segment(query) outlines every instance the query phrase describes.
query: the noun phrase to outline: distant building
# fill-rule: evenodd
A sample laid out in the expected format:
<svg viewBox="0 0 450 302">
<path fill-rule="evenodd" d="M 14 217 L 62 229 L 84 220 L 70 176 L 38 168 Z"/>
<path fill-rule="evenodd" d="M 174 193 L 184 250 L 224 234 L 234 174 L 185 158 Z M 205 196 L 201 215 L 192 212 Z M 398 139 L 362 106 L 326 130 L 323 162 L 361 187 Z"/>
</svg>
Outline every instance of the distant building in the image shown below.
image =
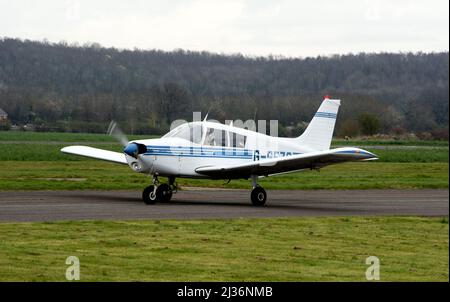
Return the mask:
<svg viewBox="0 0 450 302">
<path fill-rule="evenodd" d="M 0 108 L 0 122 L 2 121 L 6 121 L 8 119 L 8 115 L 4 110 Z"/>
</svg>

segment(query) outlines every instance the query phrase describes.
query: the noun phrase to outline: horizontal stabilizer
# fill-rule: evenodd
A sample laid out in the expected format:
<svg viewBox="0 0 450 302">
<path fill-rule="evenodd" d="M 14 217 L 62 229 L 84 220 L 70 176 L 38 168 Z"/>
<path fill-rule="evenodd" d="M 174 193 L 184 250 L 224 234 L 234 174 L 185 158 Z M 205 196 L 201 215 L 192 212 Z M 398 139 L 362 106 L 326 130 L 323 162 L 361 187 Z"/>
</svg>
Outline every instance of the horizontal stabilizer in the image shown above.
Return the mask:
<svg viewBox="0 0 450 302">
<path fill-rule="evenodd" d="M 78 155 L 86 157 L 98 159 L 118 163 L 123 164 L 127 164 L 126 156 L 122 153 L 105 150 L 86 146 L 69 146 L 61 149 L 61 152 L 69 154 Z"/>
</svg>

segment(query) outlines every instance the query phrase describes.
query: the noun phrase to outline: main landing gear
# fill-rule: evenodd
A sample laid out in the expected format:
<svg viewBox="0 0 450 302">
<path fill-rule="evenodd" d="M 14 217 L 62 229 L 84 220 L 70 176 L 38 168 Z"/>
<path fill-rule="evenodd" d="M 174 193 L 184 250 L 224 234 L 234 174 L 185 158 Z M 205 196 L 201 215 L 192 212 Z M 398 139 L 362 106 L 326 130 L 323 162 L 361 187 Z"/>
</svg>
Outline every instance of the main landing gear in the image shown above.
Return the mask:
<svg viewBox="0 0 450 302">
<path fill-rule="evenodd" d="M 256 175 L 252 175 L 251 178 L 252 182 L 252 186 L 253 188 L 251 192 L 251 200 L 253 205 L 256 206 L 262 206 L 265 204 L 267 197 L 266 191 L 260 186 L 257 183 L 258 176 Z"/>
<path fill-rule="evenodd" d="M 169 202 L 174 192 L 176 192 L 175 177 L 169 177 L 169 183 L 162 183 L 160 184 L 156 175 L 154 175 L 152 180 L 152 184 L 144 189 L 142 196 L 143 201 L 147 204 L 153 204 L 157 202 Z"/>
</svg>

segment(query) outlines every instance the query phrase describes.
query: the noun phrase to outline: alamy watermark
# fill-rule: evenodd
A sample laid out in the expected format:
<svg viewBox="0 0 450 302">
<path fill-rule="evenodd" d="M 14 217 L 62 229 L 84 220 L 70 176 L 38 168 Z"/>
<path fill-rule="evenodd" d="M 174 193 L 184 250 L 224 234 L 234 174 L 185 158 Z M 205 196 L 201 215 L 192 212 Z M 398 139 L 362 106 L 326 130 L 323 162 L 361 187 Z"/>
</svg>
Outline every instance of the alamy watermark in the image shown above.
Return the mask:
<svg viewBox="0 0 450 302">
<path fill-rule="evenodd" d="M 248 119 L 245 121 L 238 119 L 236 120 L 225 120 L 224 124 L 233 126 L 234 127 L 241 128 L 257 132 L 263 134 L 267 134 L 274 137 L 278 137 L 278 126 L 279 120 L 269 120 L 269 133 L 267 130 L 267 120 L 258 120 Z M 171 123 L 170 130 L 172 130 L 179 126 L 183 124 L 188 123 L 186 120 L 181 119 L 177 119 Z M 192 122 L 201 122 L 202 120 L 201 112 L 195 111 L 192 116 Z M 214 119 L 207 119 L 208 122 L 217 123 L 221 123 Z"/>
<path fill-rule="evenodd" d="M 80 19 L 80 2 L 77 0 L 66 0 L 66 13 L 65 15 L 67 20 L 70 21 L 79 21 Z"/>
<path fill-rule="evenodd" d="M 370 265 L 369 266 L 366 271 L 365 275 L 367 280 L 372 281 L 376 280 L 376 281 L 380 280 L 380 261 L 378 257 L 374 256 L 370 256 L 366 258 L 366 265 Z"/>
<path fill-rule="evenodd" d="M 76 280 L 80 280 L 80 262 L 78 257 L 74 256 L 68 256 L 65 262 L 69 266 L 66 270 L 65 276 L 67 280 L 72 281 Z"/>
</svg>

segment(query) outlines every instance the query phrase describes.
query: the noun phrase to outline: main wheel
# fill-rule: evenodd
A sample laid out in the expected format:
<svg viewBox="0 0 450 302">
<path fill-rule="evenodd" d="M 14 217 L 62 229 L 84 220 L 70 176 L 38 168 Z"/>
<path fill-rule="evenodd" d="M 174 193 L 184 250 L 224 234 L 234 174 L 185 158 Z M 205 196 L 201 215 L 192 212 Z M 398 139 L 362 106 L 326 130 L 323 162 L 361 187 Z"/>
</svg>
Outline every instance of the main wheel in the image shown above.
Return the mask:
<svg viewBox="0 0 450 302">
<path fill-rule="evenodd" d="M 172 191 L 170 190 L 170 186 L 167 184 L 162 184 L 160 185 L 159 185 L 156 191 L 156 194 L 158 201 L 165 202 L 169 202 L 171 199 L 172 195 Z"/>
<path fill-rule="evenodd" d="M 155 204 L 158 200 L 157 195 L 158 194 L 154 192 L 154 185 L 149 185 L 151 186 L 146 187 L 143 192 L 142 194 L 142 198 L 145 204 Z"/>
<path fill-rule="evenodd" d="M 258 186 L 254 188 L 251 193 L 251 200 L 253 205 L 258 206 L 262 206 L 265 204 L 267 197 L 265 190 L 261 187 Z"/>
</svg>

